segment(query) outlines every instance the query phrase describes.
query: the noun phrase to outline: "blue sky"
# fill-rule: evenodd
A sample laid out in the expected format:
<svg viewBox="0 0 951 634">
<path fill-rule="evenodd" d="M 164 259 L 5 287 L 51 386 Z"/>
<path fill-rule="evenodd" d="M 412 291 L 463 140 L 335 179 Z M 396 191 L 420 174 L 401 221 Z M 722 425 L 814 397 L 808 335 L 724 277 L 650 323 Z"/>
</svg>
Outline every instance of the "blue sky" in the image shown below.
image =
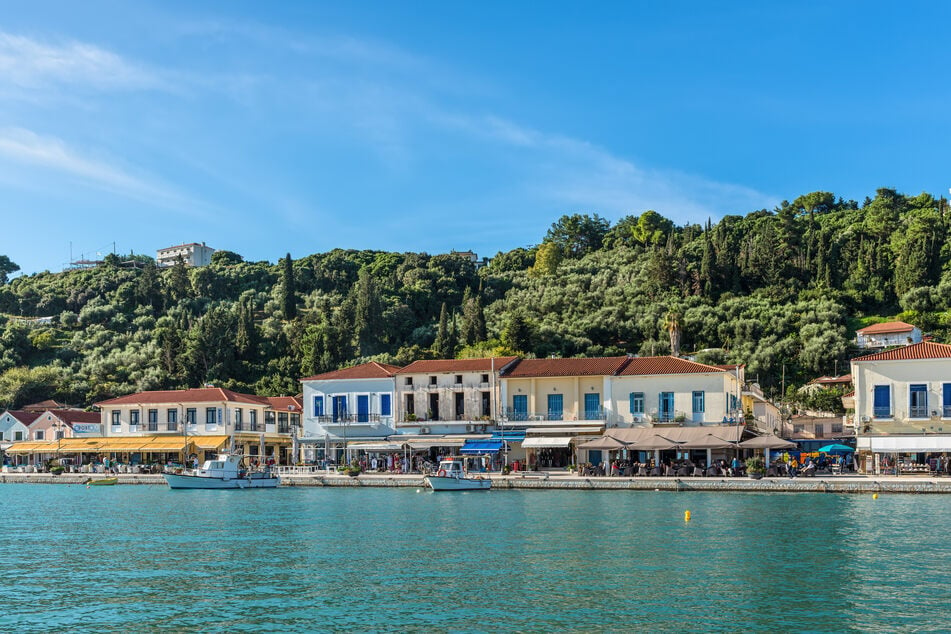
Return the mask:
<svg viewBox="0 0 951 634">
<path fill-rule="evenodd" d="M 195 240 L 254 259 L 275 261 L 289 251 L 295 258 L 337 247 L 431 252 L 472 249 L 484 255 L 536 243 L 562 213 L 598 213 L 612 221 L 652 208 L 680 224 L 760 209 L 820 188 L 859 201 L 882 186 L 940 195 L 948 192 L 951 3 L 929 2 L 300 2 L 54 2 L 9 0 L 0 7 L 0 250 L 28 272 L 60 269 L 72 257 L 118 251 L 153 254 L 157 248 Z"/>
</svg>

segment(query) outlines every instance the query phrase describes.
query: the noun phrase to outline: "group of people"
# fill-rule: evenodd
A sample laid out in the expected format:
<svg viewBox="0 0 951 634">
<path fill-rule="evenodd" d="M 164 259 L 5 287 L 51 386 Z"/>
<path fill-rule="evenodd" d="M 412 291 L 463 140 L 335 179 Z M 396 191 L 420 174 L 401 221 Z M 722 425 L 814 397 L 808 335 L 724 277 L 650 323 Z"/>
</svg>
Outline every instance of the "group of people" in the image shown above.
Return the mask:
<svg viewBox="0 0 951 634">
<path fill-rule="evenodd" d="M 696 463 L 689 459 L 675 460 L 664 460 L 656 464 L 652 458 L 643 463 L 632 460 L 617 459 L 610 462 L 593 465 L 589 463 L 581 465 L 579 471 L 580 475 L 593 476 L 623 477 L 642 476 L 717 476 L 736 477 L 745 475 L 745 465 L 738 457 L 734 457 L 729 463 L 724 459 L 713 460 L 708 466 L 704 460 Z"/>
</svg>

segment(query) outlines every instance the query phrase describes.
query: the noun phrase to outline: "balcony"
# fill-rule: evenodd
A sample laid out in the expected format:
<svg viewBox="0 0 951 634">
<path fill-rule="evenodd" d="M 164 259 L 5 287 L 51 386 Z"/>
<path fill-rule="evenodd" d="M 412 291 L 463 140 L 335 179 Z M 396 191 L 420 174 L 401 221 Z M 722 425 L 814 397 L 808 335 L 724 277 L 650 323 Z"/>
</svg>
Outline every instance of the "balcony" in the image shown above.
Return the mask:
<svg viewBox="0 0 951 634">
<path fill-rule="evenodd" d="M 382 422 L 384 418 L 390 418 L 389 416 L 385 417 L 379 414 L 338 414 L 337 416 L 327 415 L 321 415 L 314 417 L 322 425 L 364 424 L 378 424 Z"/>
<path fill-rule="evenodd" d="M 503 413 L 509 422 L 556 421 L 605 421 L 608 415 L 608 411 L 602 408 L 582 411 L 581 416 L 577 416 L 573 411 L 558 411 L 530 412 L 518 411 L 511 408 L 505 408 Z"/>
<path fill-rule="evenodd" d="M 659 411 L 654 410 L 643 418 L 649 423 L 653 425 L 675 425 L 682 424 L 688 421 L 688 417 L 686 413 L 682 411 Z"/>
</svg>

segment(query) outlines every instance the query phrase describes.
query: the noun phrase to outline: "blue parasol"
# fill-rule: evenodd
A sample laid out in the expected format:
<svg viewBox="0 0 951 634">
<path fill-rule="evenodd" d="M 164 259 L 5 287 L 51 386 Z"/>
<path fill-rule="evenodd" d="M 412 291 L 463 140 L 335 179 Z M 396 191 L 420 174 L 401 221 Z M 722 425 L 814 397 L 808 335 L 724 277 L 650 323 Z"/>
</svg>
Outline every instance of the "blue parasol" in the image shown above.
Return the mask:
<svg viewBox="0 0 951 634">
<path fill-rule="evenodd" d="M 841 444 L 834 443 L 819 448 L 817 451 L 820 453 L 836 454 L 855 453 L 855 448 Z"/>
</svg>

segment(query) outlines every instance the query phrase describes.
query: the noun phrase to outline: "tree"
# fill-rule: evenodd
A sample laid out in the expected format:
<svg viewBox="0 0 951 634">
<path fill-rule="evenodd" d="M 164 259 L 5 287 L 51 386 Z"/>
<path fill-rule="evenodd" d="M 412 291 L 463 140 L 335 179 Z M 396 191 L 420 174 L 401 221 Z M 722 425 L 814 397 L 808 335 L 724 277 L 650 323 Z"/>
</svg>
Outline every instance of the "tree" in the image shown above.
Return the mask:
<svg viewBox="0 0 951 634">
<path fill-rule="evenodd" d="M 218 266 L 226 266 L 239 264 L 243 262 L 244 260 L 242 256 L 234 252 L 226 250 L 216 250 L 211 257 L 211 264 Z"/>
<path fill-rule="evenodd" d="M 453 341 L 454 337 L 453 327 L 451 325 L 446 303 L 443 303 L 441 308 L 438 328 L 436 338 L 433 347 L 433 351 L 437 358 L 445 359 L 449 359 L 453 358 L 455 345 Z"/>
<path fill-rule="evenodd" d="M 180 302 L 189 296 L 190 282 L 186 265 L 184 260 L 180 254 L 170 269 L 166 278 L 166 283 L 168 296 L 172 303 L 176 303 Z"/>
<path fill-rule="evenodd" d="M 521 353 L 531 352 L 533 348 L 534 329 L 529 321 L 521 311 L 516 311 L 510 315 L 508 320 L 501 334 L 501 338 L 502 344 L 511 350 L 517 351 Z"/>
<path fill-rule="evenodd" d="M 20 270 L 19 266 L 10 260 L 8 256 L 4 255 L 0 255 L 0 285 L 6 284 L 9 279 L 8 275 Z"/>
<path fill-rule="evenodd" d="M 297 315 L 297 308 L 296 285 L 293 263 L 290 253 L 288 253 L 282 263 L 281 280 L 281 292 L 282 312 L 284 319 L 289 321 L 295 319 Z"/>
<path fill-rule="evenodd" d="M 385 327 L 383 319 L 384 304 L 380 295 L 377 283 L 367 267 L 362 267 L 359 273 L 357 281 L 351 292 L 355 298 L 354 307 L 354 327 L 360 356 L 368 356 L 376 354 L 380 351 L 381 337 Z"/>
<path fill-rule="evenodd" d="M 661 245 L 665 243 L 673 229 L 673 224 L 670 220 L 653 210 L 647 210 L 637 219 L 637 223 L 633 228 L 633 236 L 636 241 L 645 246 L 657 245 Z"/>
<path fill-rule="evenodd" d="M 460 339 L 463 344 L 468 346 L 485 340 L 486 334 L 485 317 L 481 301 L 481 296 L 477 294 L 473 297 L 471 292 L 467 286 L 463 297 L 462 308 L 462 322 L 460 330 Z"/>
<path fill-rule="evenodd" d="M 563 258 L 561 248 L 556 243 L 548 242 L 539 246 L 536 252 L 535 263 L 531 271 L 535 275 L 552 275 L 556 273 Z"/>
<path fill-rule="evenodd" d="M 548 231 L 543 242 L 557 245 L 562 253 L 569 258 L 577 258 L 601 248 L 606 234 L 611 225 L 608 221 L 596 214 L 592 216 L 585 214 L 563 215 Z"/>
</svg>

